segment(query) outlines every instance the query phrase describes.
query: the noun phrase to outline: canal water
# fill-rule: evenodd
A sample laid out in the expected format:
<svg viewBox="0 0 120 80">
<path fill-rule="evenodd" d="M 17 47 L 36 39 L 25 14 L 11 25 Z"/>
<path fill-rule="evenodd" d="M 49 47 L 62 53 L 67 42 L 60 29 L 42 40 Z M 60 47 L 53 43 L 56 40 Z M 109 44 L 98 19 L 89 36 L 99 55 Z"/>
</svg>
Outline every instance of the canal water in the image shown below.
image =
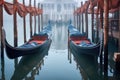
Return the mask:
<svg viewBox="0 0 120 80">
<path fill-rule="evenodd" d="M 103 78 L 100 72 L 99 64 L 96 62 L 100 60 L 97 60 L 92 57 L 84 55 L 78 56 L 76 52 L 73 51 L 68 48 L 68 34 L 67 29 L 68 31 L 68 25 L 63 24 L 59 24 L 55 23 L 57 24 L 52 25 L 52 43 L 50 47 L 49 51 L 45 50 L 36 54 L 20 57 L 17 59 L 9 59 L 6 55 L 6 53 L 4 53 L 4 59 L 0 59 L 1 64 L 0 69 L 1 69 L 0 74 L 0 80 L 102 80 Z M 13 44 L 13 21 L 10 20 L 13 20 L 13 16 L 10 16 L 5 14 L 4 22 L 4 26 L 6 33 L 7 40 L 12 46 Z M 19 16 L 18 19 L 18 45 L 24 44 L 23 43 L 23 28 L 21 24 L 23 24 L 22 20 Z M 114 74 L 113 61 L 111 60 L 109 67 L 109 76 L 113 76 Z M 29 36 L 29 22 L 27 19 L 27 26 L 28 24 L 27 31 L 27 41 L 30 37 Z M 30 17 L 28 16 L 27 16 L 28 18 Z M 10 18 L 7 18 L 8 17 Z M 33 23 L 34 25 L 34 22 Z"/>
</svg>

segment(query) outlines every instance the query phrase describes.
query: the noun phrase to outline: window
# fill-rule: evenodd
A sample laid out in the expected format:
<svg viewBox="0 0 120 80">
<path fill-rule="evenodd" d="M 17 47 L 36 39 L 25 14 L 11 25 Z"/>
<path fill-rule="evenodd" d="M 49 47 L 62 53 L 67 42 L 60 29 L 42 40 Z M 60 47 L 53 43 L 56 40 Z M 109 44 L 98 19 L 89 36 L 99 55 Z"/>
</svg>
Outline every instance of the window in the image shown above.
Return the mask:
<svg viewBox="0 0 120 80">
<path fill-rule="evenodd" d="M 64 9 L 67 9 L 67 7 L 65 3 L 64 5 Z"/>
<path fill-rule="evenodd" d="M 61 5 L 59 3 L 57 6 L 57 12 L 61 12 Z"/>
</svg>

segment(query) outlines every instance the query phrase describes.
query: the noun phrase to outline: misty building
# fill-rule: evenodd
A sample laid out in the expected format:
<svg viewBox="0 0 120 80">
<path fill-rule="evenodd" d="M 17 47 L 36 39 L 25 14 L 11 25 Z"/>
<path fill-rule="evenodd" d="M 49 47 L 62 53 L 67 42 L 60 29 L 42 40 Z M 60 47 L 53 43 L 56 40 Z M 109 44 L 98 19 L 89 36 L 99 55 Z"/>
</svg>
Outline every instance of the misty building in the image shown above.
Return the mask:
<svg viewBox="0 0 120 80">
<path fill-rule="evenodd" d="M 67 21 L 71 19 L 73 19 L 74 8 L 75 8 L 77 3 L 73 0 L 45 0 L 41 3 L 43 7 L 43 21 L 45 22 L 49 20 L 57 21 L 62 20 L 63 21 Z"/>
</svg>

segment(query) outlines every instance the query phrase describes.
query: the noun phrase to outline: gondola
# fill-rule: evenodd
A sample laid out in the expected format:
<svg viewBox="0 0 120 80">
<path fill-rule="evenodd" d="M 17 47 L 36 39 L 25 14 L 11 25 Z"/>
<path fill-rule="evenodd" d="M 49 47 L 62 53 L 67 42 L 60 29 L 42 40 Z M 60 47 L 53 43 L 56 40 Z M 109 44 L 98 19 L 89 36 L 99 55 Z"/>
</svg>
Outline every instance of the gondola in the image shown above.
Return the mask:
<svg viewBox="0 0 120 80">
<path fill-rule="evenodd" d="M 4 44 L 5 42 L 5 47 L 8 58 L 13 59 L 13 58 L 17 58 L 17 57 L 31 54 L 34 54 L 38 52 L 42 52 L 40 51 L 42 50 L 51 44 L 51 33 L 50 35 L 51 31 L 51 27 L 50 29 L 51 26 L 49 25 L 43 29 L 39 34 L 34 34 L 30 40 L 24 44 L 18 47 L 15 47 L 11 46 L 7 41 L 5 37 L 5 41 Z M 3 34 L 5 34 L 5 31 L 3 31 Z"/>
<path fill-rule="evenodd" d="M 69 35 L 69 46 L 75 50 L 77 52 L 79 52 L 79 54 L 85 54 L 89 55 L 98 56 L 100 51 L 100 42 L 96 43 L 98 44 L 93 43 L 90 39 L 88 39 L 85 33 L 80 33 L 75 27 L 70 24 L 68 27 Z"/>
</svg>

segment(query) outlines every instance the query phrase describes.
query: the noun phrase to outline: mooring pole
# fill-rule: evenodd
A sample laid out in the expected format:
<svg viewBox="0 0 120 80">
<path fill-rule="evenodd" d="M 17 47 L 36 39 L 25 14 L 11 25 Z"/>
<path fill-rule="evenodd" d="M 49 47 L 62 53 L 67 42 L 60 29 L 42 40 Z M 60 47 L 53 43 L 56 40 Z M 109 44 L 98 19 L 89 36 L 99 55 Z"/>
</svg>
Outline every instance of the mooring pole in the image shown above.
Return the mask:
<svg viewBox="0 0 120 80">
<path fill-rule="evenodd" d="M 80 17 L 79 19 L 80 12 L 78 15 L 78 27 L 77 28 L 79 32 L 80 22 Z"/>
<path fill-rule="evenodd" d="M 24 44 L 26 41 L 26 16 L 24 16 L 23 19 L 23 25 L 24 27 L 23 26 L 24 30 Z M 23 0 L 23 5 L 25 5 L 25 0 Z"/>
<path fill-rule="evenodd" d="M 43 12 L 41 15 L 41 27 L 43 31 Z M 41 8 L 43 11 L 43 5 L 41 3 Z"/>
<path fill-rule="evenodd" d="M 120 51 L 120 6 L 119 8 L 119 53 Z"/>
<path fill-rule="evenodd" d="M 77 26 L 76 26 L 78 30 L 79 24 L 79 13 L 77 13 Z"/>
<path fill-rule="evenodd" d="M 75 10 L 75 5 L 74 7 L 74 26 L 76 26 L 76 25 L 75 22 L 76 24 L 75 15 L 76 15 Z"/>
<path fill-rule="evenodd" d="M 31 38 L 33 33 L 32 30 L 32 13 L 30 13 L 30 36 Z M 31 4 L 31 0 L 30 0 L 29 5 L 31 7 L 32 7 Z"/>
<path fill-rule="evenodd" d="M 68 34 L 68 61 L 70 59 L 69 54 L 70 53 L 69 48 L 70 50 L 69 43 L 69 39 L 70 41 L 69 34 L 69 30 L 67 30 Z"/>
<path fill-rule="evenodd" d="M 70 56 L 69 60 L 70 58 L 70 63 L 72 63 L 72 53 L 70 51 L 69 58 Z"/>
<path fill-rule="evenodd" d="M 14 47 L 17 47 L 18 45 L 18 38 L 17 25 L 17 10 L 16 5 L 17 7 L 16 3 L 17 5 L 17 0 L 14 0 L 13 3 L 14 3 L 15 11 L 14 16 L 13 14 L 14 22 Z M 17 66 L 18 60 L 18 58 L 17 58 L 13 61 L 17 64 L 14 65 Z"/>
<path fill-rule="evenodd" d="M 2 73 L 1 71 L 1 77 L 2 79 L 0 80 L 5 80 L 5 59 L 3 58 L 1 58 L 1 69 Z"/>
<path fill-rule="evenodd" d="M 79 31 L 81 32 L 81 28 L 82 22 L 81 24 L 82 18 L 81 20 L 82 16 L 81 18 L 81 13 L 80 13 L 79 17 L 80 23 L 79 21 L 80 25 Z"/>
<path fill-rule="evenodd" d="M 40 31 L 40 13 L 38 16 L 38 34 Z M 38 3 L 38 9 L 40 9 L 40 3 Z"/>
<path fill-rule="evenodd" d="M 75 15 L 75 28 L 77 25 L 77 12 Z"/>
<path fill-rule="evenodd" d="M 5 57 L 4 56 L 4 48 L 2 40 L 3 40 L 2 33 L 3 21 L 3 9 L 2 0 L 0 0 L 1 4 L 0 5 L 0 41 L 1 53 L 0 51 L 1 55 L 1 58 Z"/>
<path fill-rule="evenodd" d="M 120 6 L 119 8 L 119 26 L 118 24 L 119 28 L 119 42 L 118 46 L 119 44 L 118 49 L 118 53 L 114 53 L 115 66 L 115 71 L 116 69 L 115 73 L 116 77 L 119 77 L 120 75 Z M 116 58 L 116 59 L 115 60 L 115 58 Z"/>
<path fill-rule="evenodd" d="M 81 16 L 82 28 L 82 34 L 84 31 L 84 15 L 81 11 Z M 81 8 L 83 6 L 83 2 L 81 2 Z"/>
<path fill-rule="evenodd" d="M 108 76 L 108 36 L 109 24 L 108 25 L 109 21 L 109 0 L 104 0 L 104 18 L 105 16 L 104 21 L 104 74 L 106 79 L 106 76 Z"/>
<path fill-rule="evenodd" d="M 97 43 L 99 38 L 99 34 L 98 27 L 99 29 L 98 25 L 99 27 L 98 22 L 98 14 L 100 13 L 96 13 L 96 37 L 95 42 Z"/>
<path fill-rule="evenodd" d="M 92 13 L 91 14 L 91 20 L 92 22 L 91 23 L 91 27 L 93 28 L 91 28 L 92 40 L 94 43 L 94 5 L 91 9 Z M 94 0 L 91 1 L 93 2 Z"/>
<path fill-rule="evenodd" d="M 76 29 L 78 25 L 77 26 L 78 22 L 77 20 L 78 12 L 76 15 L 76 27 L 75 25 Z"/>
<path fill-rule="evenodd" d="M 14 0 L 13 4 L 14 2 L 15 12 L 13 16 L 14 22 L 14 31 L 13 29 L 14 33 L 14 47 L 17 47 L 19 45 L 17 44 L 18 38 L 17 25 L 17 10 L 16 5 L 17 7 L 16 3 L 17 5 L 17 0 Z"/>
<path fill-rule="evenodd" d="M 81 13 L 79 13 L 79 30 L 81 33 Z"/>
<path fill-rule="evenodd" d="M 34 13 L 34 35 L 36 32 L 36 13 Z M 36 8 L 36 0 L 34 0 L 34 8 Z"/>
<path fill-rule="evenodd" d="M 85 16 L 86 28 L 86 35 L 88 38 L 88 11 L 87 13 L 88 9 L 89 6 L 88 5 L 85 12 Z M 88 2 L 87 0 L 86 3 Z"/>
<path fill-rule="evenodd" d="M 99 33 L 101 34 L 100 38 L 101 38 L 100 40 L 101 44 L 100 55 L 100 67 L 101 71 L 100 72 L 102 76 L 103 66 L 102 67 L 103 63 L 102 60 L 103 62 L 103 9 L 100 9 L 100 22 Z"/>
</svg>

